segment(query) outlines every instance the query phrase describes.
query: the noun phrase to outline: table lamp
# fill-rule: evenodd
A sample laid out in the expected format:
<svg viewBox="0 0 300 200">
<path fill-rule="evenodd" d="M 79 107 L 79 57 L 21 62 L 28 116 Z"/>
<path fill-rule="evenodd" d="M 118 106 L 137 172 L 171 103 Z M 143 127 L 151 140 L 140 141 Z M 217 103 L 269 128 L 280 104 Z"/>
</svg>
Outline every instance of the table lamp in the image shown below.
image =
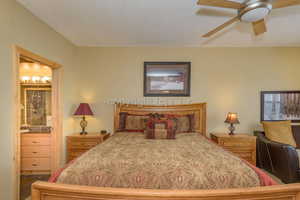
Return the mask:
<svg viewBox="0 0 300 200">
<path fill-rule="evenodd" d="M 80 103 L 80 104 L 75 113 L 73 114 L 76 116 L 82 116 L 82 121 L 81 119 L 80 125 L 82 129 L 82 130 L 80 134 L 81 135 L 87 135 L 87 132 L 85 130 L 88 124 L 88 123 L 85 119 L 86 116 L 93 116 L 93 113 L 88 103 Z"/>
<path fill-rule="evenodd" d="M 228 128 L 230 132 L 229 135 L 234 135 L 234 133 L 235 129 L 234 124 L 238 124 L 240 123 L 238 119 L 237 113 L 233 113 L 229 112 L 227 115 L 227 117 L 225 121 L 225 123 L 227 123 L 231 125 Z"/>
</svg>

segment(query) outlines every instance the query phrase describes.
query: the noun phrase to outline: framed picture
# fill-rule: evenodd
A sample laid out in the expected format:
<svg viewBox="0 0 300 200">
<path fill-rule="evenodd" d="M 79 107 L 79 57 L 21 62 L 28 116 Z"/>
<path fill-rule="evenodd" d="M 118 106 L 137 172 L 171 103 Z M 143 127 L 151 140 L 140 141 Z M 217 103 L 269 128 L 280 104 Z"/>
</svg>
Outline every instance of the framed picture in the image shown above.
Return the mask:
<svg viewBox="0 0 300 200">
<path fill-rule="evenodd" d="M 190 96 L 190 84 L 191 80 L 190 76 L 191 70 L 191 62 L 144 62 L 144 96 L 157 96 L 155 97 L 164 96 L 166 97 L 171 96 Z"/>
<path fill-rule="evenodd" d="M 290 120 L 293 122 L 300 122 L 300 91 L 265 91 L 261 92 L 261 121 L 279 121 Z"/>
<path fill-rule="evenodd" d="M 28 125 L 29 126 L 48 126 L 48 122 L 50 117 L 51 117 L 51 89 L 50 87 L 32 88 L 28 87 L 30 88 L 24 88 L 23 102 L 24 112 L 24 119 L 21 119 L 23 123 Z"/>
</svg>

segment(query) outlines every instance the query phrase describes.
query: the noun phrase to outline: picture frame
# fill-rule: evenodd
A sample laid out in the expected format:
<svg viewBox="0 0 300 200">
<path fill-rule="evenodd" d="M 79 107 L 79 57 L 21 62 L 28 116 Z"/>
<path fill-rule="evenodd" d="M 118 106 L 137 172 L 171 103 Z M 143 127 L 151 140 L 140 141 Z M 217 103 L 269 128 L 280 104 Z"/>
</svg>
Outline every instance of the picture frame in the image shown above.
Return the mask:
<svg viewBox="0 0 300 200">
<path fill-rule="evenodd" d="M 28 86 L 30 87 L 25 87 L 23 88 L 24 94 L 22 95 L 23 101 L 22 99 L 23 105 L 24 110 L 23 108 L 22 122 L 27 125 L 30 126 L 48 126 L 49 116 L 51 116 L 51 102 L 52 98 L 51 93 L 51 87 L 46 86 L 44 87 L 32 87 Z"/>
<path fill-rule="evenodd" d="M 283 121 L 290 120 L 294 123 L 299 123 L 300 121 L 300 91 L 262 91 L 261 94 L 261 121 Z"/>
<path fill-rule="evenodd" d="M 144 62 L 144 97 L 170 97 L 174 96 L 181 97 L 190 97 L 191 71 L 191 62 Z"/>
</svg>

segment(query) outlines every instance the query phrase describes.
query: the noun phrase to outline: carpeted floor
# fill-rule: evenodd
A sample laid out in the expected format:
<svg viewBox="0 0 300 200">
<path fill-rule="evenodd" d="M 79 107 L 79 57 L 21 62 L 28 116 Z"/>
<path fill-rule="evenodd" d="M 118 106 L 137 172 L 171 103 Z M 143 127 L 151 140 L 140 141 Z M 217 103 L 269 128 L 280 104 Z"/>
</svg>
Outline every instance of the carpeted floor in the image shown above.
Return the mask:
<svg viewBox="0 0 300 200">
<path fill-rule="evenodd" d="M 31 188 L 31 184 L 35 182 L 36 181 L 48 181 L 48 180 L 50 176 L 48 175 L 23 175 L 21 176 L 20 185 L 20 200 L 26 200 L 30 200 Z M 28 198 L 29 196 L 29 199 Z"/>
</svg>

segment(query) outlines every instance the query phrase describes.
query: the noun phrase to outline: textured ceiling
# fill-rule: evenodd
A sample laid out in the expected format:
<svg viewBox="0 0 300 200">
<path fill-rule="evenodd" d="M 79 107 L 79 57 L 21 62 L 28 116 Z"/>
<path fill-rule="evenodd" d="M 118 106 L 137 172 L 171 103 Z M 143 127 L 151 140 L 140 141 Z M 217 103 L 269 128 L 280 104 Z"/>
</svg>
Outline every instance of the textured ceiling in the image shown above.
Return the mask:
<svg viewBox="0 0 300 200">
<path fill-rule="evenodd" d="M 201 38 L 201 35 L 207 32 L 235 16 L 236 11 L 230 9 L 226 9 L 198 6 L 196 0 L 45 0 L 16 0 L 20 3 L 35 15 L 69 40 L 79 46 L 300 46 L 300 6 L 278 9 L 273 11 L 267 19 L 268 32 L 261 36 L 255 37 L 250 24 L 238 22 L 220 33 L 208 39 Z M 244 0 L 234 0 L 240 2 Z"/>
</svg>

